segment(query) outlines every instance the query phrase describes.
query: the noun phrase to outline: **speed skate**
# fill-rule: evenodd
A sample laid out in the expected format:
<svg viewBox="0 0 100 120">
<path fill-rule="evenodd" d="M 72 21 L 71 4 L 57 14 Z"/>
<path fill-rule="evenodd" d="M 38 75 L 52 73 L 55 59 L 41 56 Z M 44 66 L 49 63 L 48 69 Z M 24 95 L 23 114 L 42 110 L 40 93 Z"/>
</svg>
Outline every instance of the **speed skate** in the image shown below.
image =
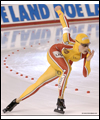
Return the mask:
<svg viewBox="0 0 100 120">
<path fill-rule="evenodd" d="M 64 99 L 59 99 L 58 97 L 57 102 L 57 109 L 54 109 L 54 112 L 57 112 L 63 114 L 66 112 L 62 110 L 67 108 L 66 107 L 64 103 Z"/>
<path fill-rule="evenodd" d="M 57 109 L 54 109 L 54 112 L 57 112 L 63 114 L 66 112 L 62 110 L 64 109 L 63 108 L 58 106 Z"/>
</svg>

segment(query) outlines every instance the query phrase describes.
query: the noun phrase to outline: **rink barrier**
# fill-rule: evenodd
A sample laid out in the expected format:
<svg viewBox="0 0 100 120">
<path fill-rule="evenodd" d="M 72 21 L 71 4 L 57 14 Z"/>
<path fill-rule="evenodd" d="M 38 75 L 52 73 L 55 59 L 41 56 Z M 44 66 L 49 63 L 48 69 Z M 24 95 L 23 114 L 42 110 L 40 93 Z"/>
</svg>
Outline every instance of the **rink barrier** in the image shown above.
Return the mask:
<svg viewBox="0 0 100 120">
<path fill-rule="evenodd" d="M 99 20 L 99 4 L 10 4 L 6 5 L 1 5 L 1 28 L 10 27 L 22 26 L 31 25 L 38 25 L 52 24 L 59 23 L 59 17 L 57 13 L 55 12 L 54 8 L 59 5 L 60 7 L 61 5 L 61 10 L 66 16 L 70 23 L 71 22 L 84 21 L 95 20 Z"/>
<path fill-rule="evenodd" d="M 20 26 L 22 27 L 25 26 L 36 25 L 34 26 L 39 25 L 47 25 L 45 24 L 49 25 L 47 24 L 53 24 L 60 23 L 60 20 L 51 20 L 53 21 L 48 21 L 38 22 L 34 22 L 28 23 L 30 22 L 26 23 L 21 23 L 11 24 L 1 25 L 1 29 L 2 28 L 15 27 L 13 28 L 17 27 L 21 27 Z M 68 22 L 76 22 L 76 24 L 80 23 L 85 22 L 90 22 L 91 19 L 91 22 L 95 20 L 95 21 L 99 20 L 98 16 L 97 18 L 89 18 L 79 19 L 71 20 L 73 19 L 68 19 Z M 79 23 L 77 23 L 77 22 L 78 22 Z"/>
<path fill-rule="evenodd" d="M 26 26 L 18 28 L 4 28 L 3 32 L 2 30 L 1 33 L 1 50 L 3 51 L 8 50 L 6 51 L 13 49 L 18 49 L 23 47 L 24 46 L 29 46 L 31 45 L 36 47 L 39 43 L 40 42 L 44 47 L 44 45 L 48 47 L 48 44 L 49 42 L 51 46 L 51 43 L 54 44 L 58 42 L 62 42 L 62 39 L 63 33 L 61 24 L 57 24 L 55 25 L 49 25 L 41 27 L 40 26 L 36 26 L 36 28 L 33 26 L 29 27 L 28 30 Z M 83 22 L 82 24 L 75 24 L 74 22 L 74 26 L 72 23 L 72 25 L 70 24 L 71 37 L 74 39 L 75 39 L 75 37 L 78 33 L 80 31 L 88 35 L 88 36 L 91 41 L 91 32 L 95 33 L 94 34 L 94 39 L 98 39 L 99 35 L 99 22 L 96 21 L 92 23 L 89 20 L 87 24 L 87 21 L 83 26 Z M 52 39 L 52 35 L 53 37 L 55 39 Z M 49 27 L 46 26 L 51 26 Z M 10 30 L 8 31 L 5 30 Z M 10 37 L 11 36 L 13 37 Z"/>
<path fill-rule="evenodd" d="M 50 23 L 46 24 L 39 24 L 35 25 L 37 24 L 33 25 L 29 25 L 27 22 L 27 25 L 20 26 L 16 26 L 10 27 L 11 26 L 7 27 L 1 27 L 1 31 L 11 30 L 24 29 L 34 28 L 45 27 L 57 26 L 61 26 L 61 23 L 59 22 L 55 22 L 57 23 L 48 24 Z M 94 23 L 92 22 L 96 23 L 94 22 L 99 22 L 99 19 L 98 18 L 93 20 L 89 21 L 91 20 L 86 20 L 85 22 L 85 20 L 77 22 L 79 21 L 77 21 L 69 22 L 70 25 L 77 24 L 75 25 L 79 24 L 88 23 Z M 20 34 L 20 33 L 19 32 L 19 34 Z M 5 34 L 5 36 L 6 36 L 6 35 Z"/>
</svg>

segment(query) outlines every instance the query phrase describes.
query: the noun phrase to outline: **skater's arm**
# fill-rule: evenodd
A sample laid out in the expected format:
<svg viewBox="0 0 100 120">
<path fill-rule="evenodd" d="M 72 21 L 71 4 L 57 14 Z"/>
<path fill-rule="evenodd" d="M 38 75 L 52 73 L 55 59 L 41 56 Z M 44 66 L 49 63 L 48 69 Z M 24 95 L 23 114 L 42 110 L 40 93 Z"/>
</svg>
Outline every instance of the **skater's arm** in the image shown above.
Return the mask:
<svg viewBox="0 0 100 120">
<path fill-rule="evenodd" d="M 66 17 L 61 10 L 61 8 L 62 7 L 58 6 L 56 8 L 55 6 L 55 11 L 56 11 L 60 19 L 60 23 L 62 24 L 63 30 L 63 40 L 64 44 L 73 44 L 75 42 L 70 36 L 70 30 L 68 21 Z"/>
<path fill-rule="evenodd" d="M 90 65 L 90 59 L 88 62 L 85 57 L 84 59 L 83 72 L 83 76 L 86 77 L 90 74 L 91 70 Z"/>
<path fill-rule="evenodd" d="M 83 72 L 84 77 L 86 77 L 90 74 L 91 70 L 90 65 L 91 58 L 92 58 L 94 54 L 94 50 L 91 52 L 89 48 L 89 52 L 84 59 Z"/>
</svg>

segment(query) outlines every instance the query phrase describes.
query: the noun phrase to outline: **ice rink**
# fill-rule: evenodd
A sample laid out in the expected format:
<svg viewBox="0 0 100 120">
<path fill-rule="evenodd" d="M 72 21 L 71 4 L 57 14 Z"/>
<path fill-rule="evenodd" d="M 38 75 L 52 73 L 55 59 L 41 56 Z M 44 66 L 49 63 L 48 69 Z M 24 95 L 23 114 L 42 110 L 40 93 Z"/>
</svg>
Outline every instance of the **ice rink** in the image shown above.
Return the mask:
<svg viewBox="0 0 100 120">
<path fill-rule="evenodd" d="M 56 107 L 57 100 L 58 96 L 58 87 L 55 85 L 58 84 L 58 79 L 46 85 L 40 89 L 37 93 L 23 101 L 10 112 L 8 112 L 4 114 L 2 111 L 14 98 L 18 98 L 26 89 L 28 87 L 32 84 L 34 84 L 37 79 L 45 72 L 49 65 L 47 61 L 47 57 L 46 57 L 48 49 L 54 44 L 57 43 L 62 42 L 62 27 L 60 23 L 56 24 L 45 25 L 35 26 L 29 26 L 10 29 L 1 29 L 1 85 L 1 115 L 4 116 L 34 116 L 33 118 L 36 116 L 75 116 L 94 116 L 98 116 L 99 114 L 99 22 L 97 21 L 90 21 L 86 22 L 74 23 L 69 23 L 71 32 L 71 36 L 74 40 L 78 33 L 84 33 L 88 35 L 90 39 L 91 44 L 90 45 L 90 49 L 95 51 L 94 56 L 91 61 L 91 72 L 89 76 L 85 78 L 82 73 L 83 67 L 83 59 L 77 62 L 74 62 L 72 66 L 72 71 L 69 77 L 66 90 L 65 91 L 64 97 L 66 106 L 65 113 L 64 115 L 54 112 L 54 110 Z M 76 88 L 78 88 L 78 91 L 75 91 Z M 91 91 L 88 94 L 87 91 Z"/>
</svg>

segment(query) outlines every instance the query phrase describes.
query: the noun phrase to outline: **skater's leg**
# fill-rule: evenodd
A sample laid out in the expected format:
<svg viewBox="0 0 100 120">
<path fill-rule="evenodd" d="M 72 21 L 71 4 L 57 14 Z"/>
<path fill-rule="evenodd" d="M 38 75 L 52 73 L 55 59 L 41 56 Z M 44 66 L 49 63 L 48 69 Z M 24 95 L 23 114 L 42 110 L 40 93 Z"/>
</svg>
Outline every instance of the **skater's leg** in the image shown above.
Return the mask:
<svg viewBox="0 0 100 120">
<path fill-rule="evenodd" d="M 25 91 L 19 98 L 15 98 L 7 107 L 3 109 L 3 112 L 6 113 L 8 111 L 12 111 L 14 107 L 18 104 L 23 100 L 29 97 L 34 94 L 43 86 L 50 82 L 51 82 L 59 77 L 60 73 L 59 75 L 60 72 L 55 70 L 55 69 L 50 66 L 42 76 L 40 76 L 40 78 L 36 81 L 37 82 L 28 87 Z"/>
<path fill-rule="evenodd" d="M 19 102 L 29 97 L 34 94 L 43 86 L 48 83 L 53 81 L 54 80 L 58 78 L 56 70 L 50 66 L 43 75 L 41 75 L 39 79 L 33 84 L 26 89 L 22 95 L 18 98 L 17 98 L 16 102 Z"/>
<path fill-rule="evenodd" d="M 64 97 L 64 92 L 67 85 L 67 83 L 69 76 L 71 72 L 71 68 L 70 65 L 68 69 L 69 69 L 69 73 L 68 70 L 66 73 L 62 72 L 61 76 L 59 77 L 58 84 L 59 95 L 58 98 L 63 99 Z"/>
<path fill-rule="evenodd" d="M 48 51 L 47 57 L 48 61 L 51 65 L 53 67 L 55 68 L 53 69 L 59 70 L 61 73 L 60 77 L 58 82 L 59 82 L 58 86 L 59 92 L 59 97 L 57 98 L 63 99 L 64 93 L 67 83 L 68 78 L 70 74 L 71 70 L 72 69 L 70 64 L 69 64 L 68 60 L 65 60 L 65 58 L 61 56 L 57 57 L 52 53 L 54 52 Z"/>
<path fill-rule="evenodd" d="M 63 108 L 64 109 L 66 109 L 64 98 L 64 93 L 67 83 L 67 81 L 71 71 L 71 69 L 69 69 L 69 72 L 65 73 L 67 72 L 64 73 L 63 71 L 62 74 L 59 79 L 58 84 L 59 95 L 57 101 L 57 109 L 53 110 L 56 112 L 58 112 L 64 114 Z"/>
</svg>

